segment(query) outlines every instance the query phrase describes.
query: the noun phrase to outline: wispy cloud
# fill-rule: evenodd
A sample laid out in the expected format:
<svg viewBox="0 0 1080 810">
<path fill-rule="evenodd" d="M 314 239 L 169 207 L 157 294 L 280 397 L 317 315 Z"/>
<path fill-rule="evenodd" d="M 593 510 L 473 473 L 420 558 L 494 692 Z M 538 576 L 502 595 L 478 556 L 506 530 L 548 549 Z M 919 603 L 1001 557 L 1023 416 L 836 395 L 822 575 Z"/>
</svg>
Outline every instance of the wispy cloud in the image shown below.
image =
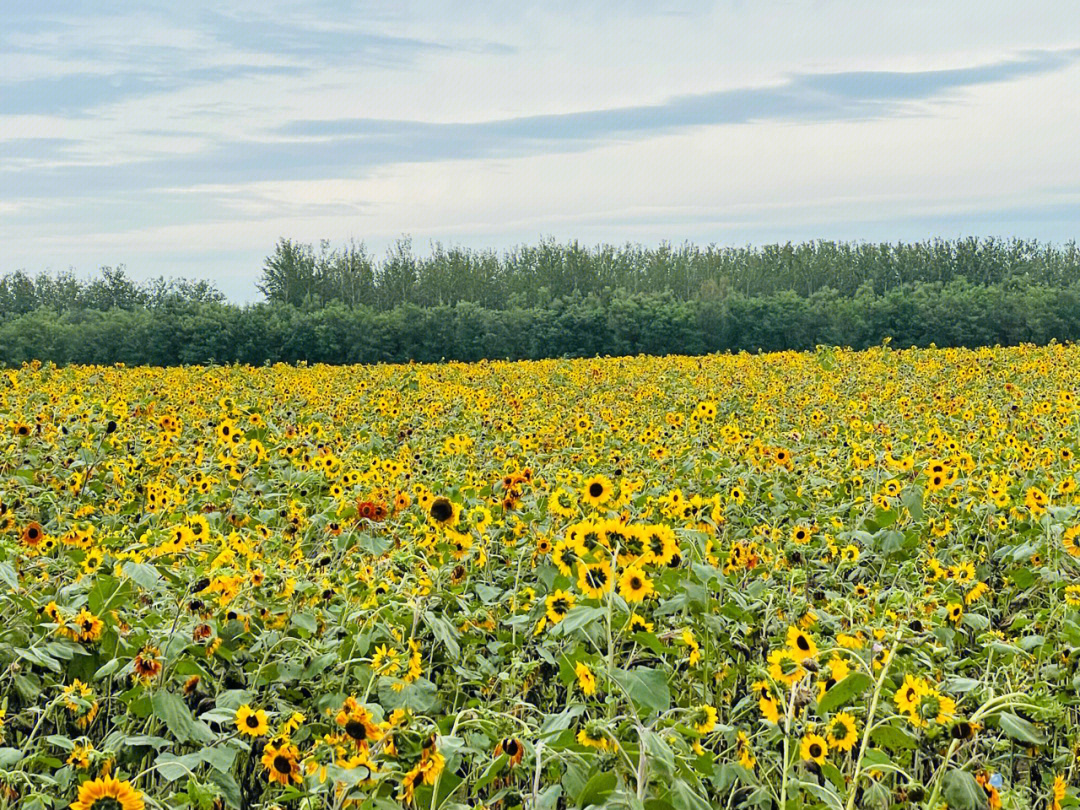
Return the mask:
<svg viewBox="0 0 1080 810">
<path fill-rule="evenodd" d="M 776 84 L 675 97 L 662 103 L 563 114 L 530 116 L 472 123 L 434 124 L 416 121 L 365 119 L 327 119 L 291 122 L 278 129 L 281 134 L 322 139 L 314 144 L 350 140 L 359 147 L 358 153 L 381 155 L 388 150 L 398 152 L 400 161 L 405 155 L 444 158 L 451 154 L 467 157 L 507 156 L 549 148 L 554 144 L 581 146 L 609 139 L 676 130 L 685 127 L 726 125 L 770 121 L 798 122 L 882 117 L 903 113 L 911 102 L 938 100 L 953 91 L 1060 70 L 1080 61 L 1080 49 L 1028 52 L 1015 59 L 957 69 L 903 72 L 871 71 L 796 74 Z"/>
</svg>

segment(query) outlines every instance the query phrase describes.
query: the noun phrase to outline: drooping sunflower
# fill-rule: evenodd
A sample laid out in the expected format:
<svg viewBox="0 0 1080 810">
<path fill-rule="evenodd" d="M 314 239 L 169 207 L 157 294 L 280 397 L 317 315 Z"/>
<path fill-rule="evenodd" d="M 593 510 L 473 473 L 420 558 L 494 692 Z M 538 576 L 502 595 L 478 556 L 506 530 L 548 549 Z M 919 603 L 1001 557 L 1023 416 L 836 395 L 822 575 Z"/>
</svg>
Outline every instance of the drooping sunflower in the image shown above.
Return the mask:
<svg viewBox="0 0 1080 810">
<path fill-rule="evenodd" d="M 79 641 L 88 642 L 97 641 L 101 637 L 103 630 L 103 623 L 101 619 L 83 607 L 77 615 L 72 619 L 72 624 L 76 627 L 75 636 Z"/>
<path fill-rule="evenodd" d="M 584 550 L 577 544 L 567 538 L 558 542 L 553 549 L 551 557 L 556 566 L 563 575 L 568 577 L 572 575 L 573 567 L 580 559 L 584 554 Z"/>
<path fill-rule="evenodd" d="M 144 810 L 145 804 L 141 793 L 127 781 L 121 781 L 111 776 L 104 776 L 97 779 L 87 780 L 80 785 L 76 801 L 70 805 L 70 810 Z"/>
<path fill-rule="evenodd" d="M 597 682 L 596 677 L 592 670 L 586 663 L 580 661 L 575 664 L 575 674 L 579 688 L 587 696 L 595 695 L 597 691 Z"/>
<path fill-rule="evenodd" d="M 607 563 L 600 562 L 588 564 L 580 564 L 578 570 L 578 578 L 577 583 L 580 590 L 589 598 L 601 598 L 612 588 L 613 580 L 610 567 Z"/>
<path fill-rule="evenodd" d="M 243 704 L 236 712 L 234 719 L 239 733 L 252 737 L 264 736 L 268 730 L 268 719 L 266 711 L 262 709 L 254 710 L 249 704 Z"/>
<path fill-rule="evenodd" d="M 691 722 L 698 733 L 702 735 L 708 734 L 716 727 L 718 715 L 716 708 L 708 704 L 704 704 L 694 709 L 691 719 Z"/>
<path fill-rule="evenodd" d="M 611 746 L 611 742 L 604 727 L 598 721 L 590 721 L 579 731 L 576 738 L 579 744 L 587 747 L 591 747 L 601 750 L 608 750 Z"/>
<path fill-rule="evenodd" d="M 514 768 L 521 762 L 524 752 L 524 747 L 521 741 L 516 738 L 503 738 L 496 746 L 494 750 L 494 755 L 496 758 L 505 754 L 507 757 L 507 763 L 510 768 Z"/>
<path fill-rule="evenodd" d="M 162 664 L 160 658 L 160 649 L 151 645 L 146 645 L 135 657 L 133 665 L 132 678 L 136 681 L 148 684 L 162 671 Z"/>
<path fill-rule="evenodd" d="M 267 771 L 267 777 L 270 782 L 275 782 L 287 787 L 291 781 L 298 783 L 302 782 L 301 768 L 298 762 L 299 752 L 297 748 L 288 742 L 277 746 L 268 743 L 260 760 Z"/>
</svg>

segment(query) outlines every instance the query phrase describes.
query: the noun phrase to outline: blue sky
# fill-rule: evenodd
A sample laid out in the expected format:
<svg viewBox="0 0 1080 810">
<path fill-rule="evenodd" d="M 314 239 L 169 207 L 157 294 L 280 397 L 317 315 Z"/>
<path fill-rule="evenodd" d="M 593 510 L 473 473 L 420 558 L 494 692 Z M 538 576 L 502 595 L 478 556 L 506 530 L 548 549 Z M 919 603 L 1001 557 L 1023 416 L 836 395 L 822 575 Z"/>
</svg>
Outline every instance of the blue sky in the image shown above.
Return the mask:
<svg viewBox="0 0 1080 810">
<path fill-rule="evenodd" d="M 278 237 L 363 241 L 378 254 L 405 233 L 422 252 L 432 243 L 504 248 L 545 237 L 600 242 L 747 244 L 816 238 L 886 240 L 992 234 L 1061 242 L 1080 237 L 1080 16 L 1071 0 L 1052 2 L 748 2 L 349 3 L 345 2 L 90 3 L 0 2 L 0 271 L 74 268 L 84 274 L 103 264 L 125 263 L 133 276 L 180 275 L 211 278 L 234 300 L 253 300 L 260 266 Z"/>
</svg>

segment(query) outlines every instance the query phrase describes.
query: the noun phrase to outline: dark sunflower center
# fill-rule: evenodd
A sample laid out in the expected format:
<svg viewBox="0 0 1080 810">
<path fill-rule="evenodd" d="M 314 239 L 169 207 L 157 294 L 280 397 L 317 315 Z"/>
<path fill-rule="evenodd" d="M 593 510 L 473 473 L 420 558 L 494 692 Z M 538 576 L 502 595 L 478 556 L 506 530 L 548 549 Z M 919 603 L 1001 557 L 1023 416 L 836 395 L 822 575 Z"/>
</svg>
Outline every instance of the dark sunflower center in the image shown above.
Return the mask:
<svg viewBox="0 0 1080 810">
<path fill-rule="evenodd" d="M 552 608 L 555 613 L 559 615 L 567 613 L 569 608 L 566 600 L 562 598 L 558 598 L 552 604 Z"/>
<path fill-rule="evenodd" d="M 431 506 L 430 512 L 431 516 L 438 522 L 446 522 L 453 516 L 453 507 L 449 500 L 445 498 L 437 498 Z"/>
<path fill-rule="evenodd" d="M 643 586 L 643 582 L 640 577 L 632 576 L 629 582 L 630 588 L 635 591 L 641 589 Z"/>
<path fill-rule="evenodd" d="M 94 801 L 90 806 L 91 810 L 123 810 L 123 805 L 116 799 L 112 797 L 103 797 Z"/>
<path fill-rule="evenodd" d="M 591 497 L 596 498 L 600 497 L 604 493 L 604 488 L 602 484 L 598 482 L 593 482 L 589 487 L 589 493 Z"/>
<path fill-rule="evenodd" d="M 822 750 L 820 744 L 814 743 L 809 747 L 809 751 L 812 757 L 817 757 L 821 756 Z"/>
<path fill-rule="evenodd" d="M 507 741 L 506 745 L 504 745 L 504 750 L 507 755 L 511 757 L 516 756 L 519 750 L 519 746 L 516 740 L 511 739 Z"/>
<path fill-rule="evenodd" d="M 291 760 L 283 755 L 279 754 L 274 757 L 273 763 L 274 767 L 277 772 L 287 774 L 291 772 Z"/>
<path fill-rule="evenodd" d="M 810 650 L 810 646 L 808 640 L 805 636 L 800 635 L 797 640 L 797 645 L 800 650 L 805 652 Z"/>
<path fill-rule="evenodd" d="M 365 726 L 360 720 L 349 720 L 345 727 L 346 733 L 355 740 L 362 741 L 367 738 L 367 731 Z"/>
<path fill-rule="evenodd" d="M 259 727 L 259 721 L 257 715 L 249 715 L 246 719 L 246 724 L 248 728 L 254 729 Z"/>
<path fill-rule="evenodd" d="M 607 583 L 607 573 L 602 569 L 590 569 L 587 573 L 586 580 L 590 587 L 595 588 L 601 588 Z"/>
</svg>

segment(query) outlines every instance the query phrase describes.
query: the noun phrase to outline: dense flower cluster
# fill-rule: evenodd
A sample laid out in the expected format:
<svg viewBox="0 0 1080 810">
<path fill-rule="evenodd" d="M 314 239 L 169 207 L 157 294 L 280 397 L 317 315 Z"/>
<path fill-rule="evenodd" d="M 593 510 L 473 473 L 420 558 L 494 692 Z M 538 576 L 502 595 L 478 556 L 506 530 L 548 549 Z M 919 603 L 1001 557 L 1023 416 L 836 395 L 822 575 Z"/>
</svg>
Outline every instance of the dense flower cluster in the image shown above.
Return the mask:
<svg viewBox="0 0 1080 810">
<path fill-rule="evenodd" d="M 28 366 L 0 373 L 0 681 L 0 807 L 385 807 L 785 807 L 1064 807 L 1072 804 L 1080 741 L 1075 695 L 1080 657 L 1079 349 L 1055 345 L 1042 348 L 852 352 L 397 366 L 148 368 Z"/>
</svg>

